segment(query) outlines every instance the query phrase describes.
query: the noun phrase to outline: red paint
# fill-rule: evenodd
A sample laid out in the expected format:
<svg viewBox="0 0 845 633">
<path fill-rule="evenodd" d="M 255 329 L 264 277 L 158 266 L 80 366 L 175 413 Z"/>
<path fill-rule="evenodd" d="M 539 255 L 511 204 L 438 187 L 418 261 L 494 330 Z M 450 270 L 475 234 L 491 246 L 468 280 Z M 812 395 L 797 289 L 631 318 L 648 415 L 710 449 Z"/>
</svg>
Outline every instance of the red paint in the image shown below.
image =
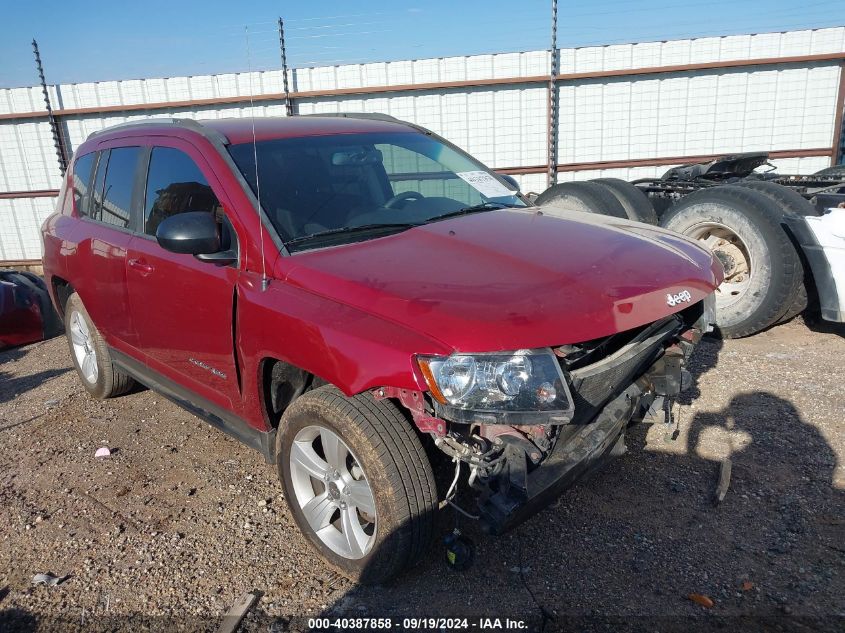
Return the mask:
<svg viewBox="0 0 845 633">
<path fill-rule="evenodd" d="M 75 217 L 68 203 L 44 223 L 44 268 L 52 292 L 54 275 L 71 283 L 109 344 L 212 401 L 235 412 L 256 428 L 265 429 L 259 382 L 261 362 L 268 358 L 282 359 L 318 375 L 349 394 L 382 387 L 418 393 L 427 389 L 414 360 L 416 354 L 448 354 L 454 351 L 490 351 L 551 346 L 589 340 L 650 322 L 689 305 L 667 306 L 666 293 L 688 290 L 696 302 L 711 292 L 721 280 L 721 268 L 701 247 L 674 233 L 610 218 L 576 215 L 561 219 L 525 210 L 487 212 L 443 221 L 374 240 L 281 257 L 265 229 L 263 265 L 258 219 L 247 193 L 213 145 L 197 131 L 166 124 L 120 129 L 96 137 L 80 146 L 78 154 L 119 145 L 167 145 L 183 149 L 198 163 L 233 224 L 242 253 L 238 267 L 218 267 L 162 250 L 153 240 Z M 296 118 L 255 120 L 258 139 L 385 130 L 418 132 L 398 123 L 351 119 Z M 236 142 L 252 140 L 250 120 L 206 122 Z M 263 267 L 271 279 L 267 290 L 260 288 Z M 238 384 L 236 363 L 243 379 Z"/>
<path fill-rule="evenodd" d="M 42 313 L 37 302 L 29 299 L 22 301 L 20 297 L 21 290 L 16 290 L 15 284 L 0 280 L 0 350 L 6 347 L 18 346 L 42 340 L 44 336 Z"/>
<path fill-rule="evenodd" d="M 300 254 L 276 261 L 276 274 L 289 283 L 369 312 L 442 342 L 451 349 L 474 352 L 522 349 L 581 342 L 642 325 L 689 306 L 667 307 L 666 293 L 687 289 L 695 303 L 713 291 L 720 273 L 710 254 L 684 238 L 666 230 L 595 215 L 569 215 L 566 219 L 537 214 L 534 209 L 493 211 L 435 223 L 376 240 Z"/>
</svg>

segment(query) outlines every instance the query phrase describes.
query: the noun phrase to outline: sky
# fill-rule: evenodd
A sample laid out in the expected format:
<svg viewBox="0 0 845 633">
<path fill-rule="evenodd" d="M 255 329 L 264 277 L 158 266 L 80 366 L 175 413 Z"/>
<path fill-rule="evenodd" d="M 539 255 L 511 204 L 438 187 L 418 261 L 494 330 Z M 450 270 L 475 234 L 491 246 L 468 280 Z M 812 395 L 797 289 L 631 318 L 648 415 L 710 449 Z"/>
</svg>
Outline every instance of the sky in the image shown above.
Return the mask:
<svg viewBox="0 0 845 633">
<path fill-rule="evenodd" d="M 139 2 L 1 0 L 3 21 L 0 25 L 0 88 L 38 84 L 30 41 L 38 39 L 48 84 L 202 74 L 280 68 L 277 20 L 280 15 L 285 21 L 289 67 L 296 67 L 542 49 L 550 47 L 551 0 L 367 0 L 205 1 L 147 0 Z M 845 0 L 713 0 L 702 4 L 685 0 L 592 0 L 588 2 L 559 2 L 558 47 L 571 47 L 845 25 Z"/>
</svg>

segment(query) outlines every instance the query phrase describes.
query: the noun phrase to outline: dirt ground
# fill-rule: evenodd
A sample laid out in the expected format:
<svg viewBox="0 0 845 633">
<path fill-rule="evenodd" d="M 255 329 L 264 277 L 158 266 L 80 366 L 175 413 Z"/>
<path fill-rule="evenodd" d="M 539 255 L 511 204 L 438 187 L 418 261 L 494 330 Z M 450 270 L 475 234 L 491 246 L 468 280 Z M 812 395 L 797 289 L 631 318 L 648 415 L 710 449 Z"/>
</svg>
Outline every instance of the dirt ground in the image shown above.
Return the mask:
<svg viewBox="0 0 845 633">
<path fill-rule="evenodd" d="M 476 543 L 475 564 L 463 574 L 446 569 L 443 546 L 433 544 L 427 559 L 388 588 L 357 587 L 323 566 L 297 531 L 284 502 L 274 469 L 258 455 L 152 392 L 143 390 L 106 402 L 95 402 L 84 393 L 71 366 L 64 338 L 0 353 L 0 630 L 88 629 L 97 621 L 117 629 L 153 625 L 213 631 L 239 594 L 256 589 L 263 595 L 244 623 L 245 629 L 280 631 L 307 628 L 301 615 L 523 617 L 539 629 L 543 607 L 553 619 L 546 630 L 690 630 L 691 625 L 715 624 L 719 630 L 845 630 L 845 339 L 840 333 L 812 330 L 799 320 L 742 341 L 705 340 L 694 356 L 695 385 L 681 410 L 681 434 L 671 442 L 660 426 L 631 428 L 627 454 L 566 493 L 559 501 L 506 537 L 484 537 L 466 522 L 463 526 Z M 732 457 L 732 483 L 723 504 L 712 503 L 721 458 Z M 32 586 L 32 576 L 43 571 L 67 577 L 59 586 Z M 93 455 L 99 446 L 111 447 L 112 457 L 97 459 Z M 453 523 L 451 510 L 443 513 L 441 537 Z M 714 602 L 709 608 L 688 598 L 699 593 Z"/>
</svg>

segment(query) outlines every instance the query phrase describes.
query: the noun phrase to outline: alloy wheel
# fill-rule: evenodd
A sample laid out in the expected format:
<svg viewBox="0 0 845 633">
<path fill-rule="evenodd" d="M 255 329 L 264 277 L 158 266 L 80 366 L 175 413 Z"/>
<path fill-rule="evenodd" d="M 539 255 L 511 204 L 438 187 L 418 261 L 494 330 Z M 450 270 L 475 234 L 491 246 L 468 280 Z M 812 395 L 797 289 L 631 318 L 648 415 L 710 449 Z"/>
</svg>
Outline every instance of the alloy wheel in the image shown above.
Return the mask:
<svg viewBox="0 0 845 633">
<path fill-rule="evenodd" d="M 71 341 L 75 357 L 82 376 L 86 381 L 92 384 L 96 383 L 98 376 L 98 367 L 94 340 L 88 324 L 80 312 L 75 311 L 71 314 L 70 323 L 70 331 Z"/>
<path fill-rule="evenodd" d="M 299 431 L 295 437 L 290 452 L 290 473 L 297 503 L 309 525 L 320 540 L 335 553 L 347 559 L 360 559 L 367 555 L 372 548 L 376 535 L 377 519 L 373 492 L 359 461 L 341 437 L 329 429 L 321 426 L 307 426 Z"/>
</svg>

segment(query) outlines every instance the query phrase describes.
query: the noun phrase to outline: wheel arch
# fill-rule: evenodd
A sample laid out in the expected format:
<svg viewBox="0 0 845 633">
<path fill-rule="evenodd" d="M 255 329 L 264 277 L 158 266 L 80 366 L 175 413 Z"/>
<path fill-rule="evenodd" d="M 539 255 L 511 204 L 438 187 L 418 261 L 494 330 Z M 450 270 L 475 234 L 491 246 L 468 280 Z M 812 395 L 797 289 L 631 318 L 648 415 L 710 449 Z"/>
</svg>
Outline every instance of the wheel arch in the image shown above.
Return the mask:
<svg viewBox="0 0 845 633">
<path fill-rule="evenodd" d="M 330 383 L 348 398 L 379 387 L 391 387 L 418 391 L 427 389 L 424 379 L 415 361 L 416 354 L 448 355 L 453 349 L 431 337 L 388 319 L 282 282 L 274 282 L 264 291 L 244 285 L 238 301 L 238 332 L 235 341 L 243 362 L 244 390 L 244 417 L 268 431 L 277 425 L 281 408 L 303 393 L 303 381 L 306 389 Z M 277 380 L 286 375 L 292 378 L 283 398 L 272 408 L 273 371 Z"/>
<path fill-rule="evenodd" d="M 338 389 L 348 397 L 353 397 L 380 387 L 389 387 L 389 385 L 375 385 L 349 393 L 336 384 L 291 363 L 271 356 L 262 358 L 258 366 L 259 396 L 262 415 L 268 428 L 277 429 L 287 408 L 301 396 L 310 391 L 329 384 Z M 413 420 L 410 409 L 397 397 L 383 398 L 393 403 L 423 440 L 425 435 L 420 432 Z"/>
<path fill-rule="evenodd" d="M 784 216 L 783 223 L 784 231 L 795 246 L 799 256 L 804 263 L 805 281 L 811 304 L 811 308 L 819 310 L 823 319 L 838 322 L 842 322 L 845 317 L 839 308 L 840 302 L 840 292 L 836 277 L 829 261 L 826 256 L 823 248 L 808 225 L 805 218 L 796 215 Z"/>
<path fill-rule="evenodd" d="M 56 275 L 51 275 L 48 287 L 51 291 L 53 302 L 60 316 L 64 318 L 65 309 L 67 302 L 71 295 L 76 292 L 72 284 L 68 281 Z"/>
<path fill-rule="evenodd" d="M 274 429 L 278 428 L 282 416 L 291 403 L 308 390 L 328 382 L 293 364 L 271 356 L 266 356 L 259 361 L 258 366 L 259 396 L 261 409 L 264 420 L 268 427 Z"/>
</svg>

